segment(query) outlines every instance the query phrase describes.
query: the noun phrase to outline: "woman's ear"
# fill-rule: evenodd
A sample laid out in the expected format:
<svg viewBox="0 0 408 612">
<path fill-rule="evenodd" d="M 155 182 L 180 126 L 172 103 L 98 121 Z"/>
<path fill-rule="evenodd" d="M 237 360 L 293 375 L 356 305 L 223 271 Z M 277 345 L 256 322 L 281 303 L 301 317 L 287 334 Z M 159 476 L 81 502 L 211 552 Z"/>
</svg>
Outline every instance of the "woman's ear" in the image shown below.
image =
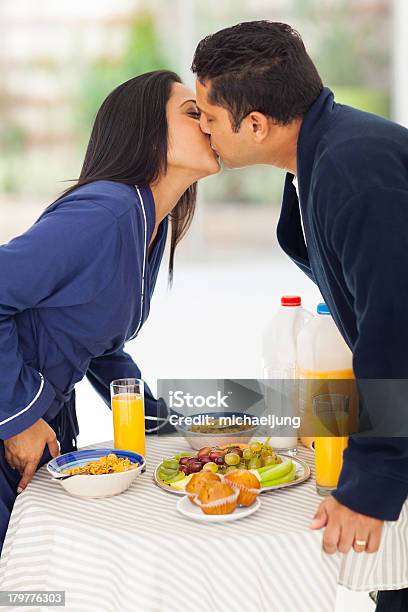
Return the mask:
<svg viewBox="0 0 408 612">
<path fill-rule="evenodd" d="M 249 113 L 245 120 L 247 122 L 247 126 L 251 133 L 252 137 L 257 144 L 261 143 L 265 140 L 268 135 L 269 131 L 269 122 L 267 117 L 263 114 L 259 112 L 254 111 Z"/>
</svg>

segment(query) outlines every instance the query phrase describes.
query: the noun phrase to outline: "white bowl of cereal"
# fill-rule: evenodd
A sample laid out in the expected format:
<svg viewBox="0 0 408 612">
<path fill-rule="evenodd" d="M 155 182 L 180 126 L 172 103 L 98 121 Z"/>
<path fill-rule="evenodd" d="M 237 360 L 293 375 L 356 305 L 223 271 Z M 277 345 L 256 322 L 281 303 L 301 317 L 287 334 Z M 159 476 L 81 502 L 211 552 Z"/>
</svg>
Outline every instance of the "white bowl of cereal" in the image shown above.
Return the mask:
<svg viewBox="0 0 408 612">
<path fill-rule="evenodd" d="M 99 498 L 110 497 L 122 493 L 128 489 L 134 480 L 141 472 L 145 466 L 145 458 L 141 455 L 130 451 L 107 448 L 75 451 L 61 455 L 51 460 L 47 465 L 47 470 L 55 480 L 58 480 L 65 490 L 73 496 L 88 498 Z"/>
</svg>

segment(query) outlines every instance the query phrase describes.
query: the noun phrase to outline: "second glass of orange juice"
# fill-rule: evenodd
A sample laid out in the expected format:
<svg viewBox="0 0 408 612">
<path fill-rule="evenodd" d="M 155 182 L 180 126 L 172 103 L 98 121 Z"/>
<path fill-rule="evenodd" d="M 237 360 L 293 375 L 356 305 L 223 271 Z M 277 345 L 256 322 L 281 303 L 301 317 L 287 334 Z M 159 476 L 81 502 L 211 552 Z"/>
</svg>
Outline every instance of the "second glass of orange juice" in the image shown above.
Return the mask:
<svg viewBox="0 0 408 612">
<path fill-rule="evenodd" d="M 144 399 L 144 384 L 142 380 L 129 378 L 130 379 L 120 379 L 112 381 L 110 385 L 111 393 L 111 402 L 113 417 L 114 439 L 114 448 L 133 451 L 144 456 L 146 451 L 145 444 L 145 422 Z"/>
</svg>

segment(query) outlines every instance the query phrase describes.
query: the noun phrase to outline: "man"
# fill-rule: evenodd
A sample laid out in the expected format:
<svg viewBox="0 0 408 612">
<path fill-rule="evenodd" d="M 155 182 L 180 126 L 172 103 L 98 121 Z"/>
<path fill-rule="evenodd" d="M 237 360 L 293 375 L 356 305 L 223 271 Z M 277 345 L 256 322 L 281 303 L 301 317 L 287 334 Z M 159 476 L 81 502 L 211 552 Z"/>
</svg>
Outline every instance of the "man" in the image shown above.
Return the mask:
<svg viewBox="0 0 408 612">
<path fill-rule="evenodd" d="M 357 380 L 408 379 L 408 284 L 406 278 L 408 263 L 408 130 L 382 118 L 336 103 L 330 90 L 324 87 L 298 33 L 286 24 L 259 21 L 240 24 L 206 37 L 198 44 L 191 68 L 197 77 L 197 104 L 201 112 L 201 126 L 227 167 L 239 167 L 256 164 L 271 164 L 287 171 L 277 236 L 281 247 L 318 286 L 340 331 L 353 352 L 353 368 Z M 325 552 L 378 551 L 383 520 L 397 520 L 408 493 L 408 437 L 377 438 L 360 436 L 350 439 L 338 487 L 332 496 L 322 502 L 311 526 L 315 529 L 325 528 L 323 542 Z M 377 610 L 408 610 L 407 589 L 395 592 L 380 592 Z"/>
</svg>

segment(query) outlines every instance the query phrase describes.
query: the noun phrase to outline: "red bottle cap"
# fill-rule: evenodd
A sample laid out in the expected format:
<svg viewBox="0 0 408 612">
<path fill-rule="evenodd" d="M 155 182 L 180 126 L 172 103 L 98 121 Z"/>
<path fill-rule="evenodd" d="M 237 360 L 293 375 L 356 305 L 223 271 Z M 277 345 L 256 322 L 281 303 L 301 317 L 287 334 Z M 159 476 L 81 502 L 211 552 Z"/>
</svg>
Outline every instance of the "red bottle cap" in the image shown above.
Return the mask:
<svg viewBox="0 0 408 612">
<path fill-rule="evenodd" d="M 301 305 L 301 297 L 299 296 L 291 295 L 281 296 L 281 305 L 284 306 L 288 306 L 292 307 Z"/>
</svg>

